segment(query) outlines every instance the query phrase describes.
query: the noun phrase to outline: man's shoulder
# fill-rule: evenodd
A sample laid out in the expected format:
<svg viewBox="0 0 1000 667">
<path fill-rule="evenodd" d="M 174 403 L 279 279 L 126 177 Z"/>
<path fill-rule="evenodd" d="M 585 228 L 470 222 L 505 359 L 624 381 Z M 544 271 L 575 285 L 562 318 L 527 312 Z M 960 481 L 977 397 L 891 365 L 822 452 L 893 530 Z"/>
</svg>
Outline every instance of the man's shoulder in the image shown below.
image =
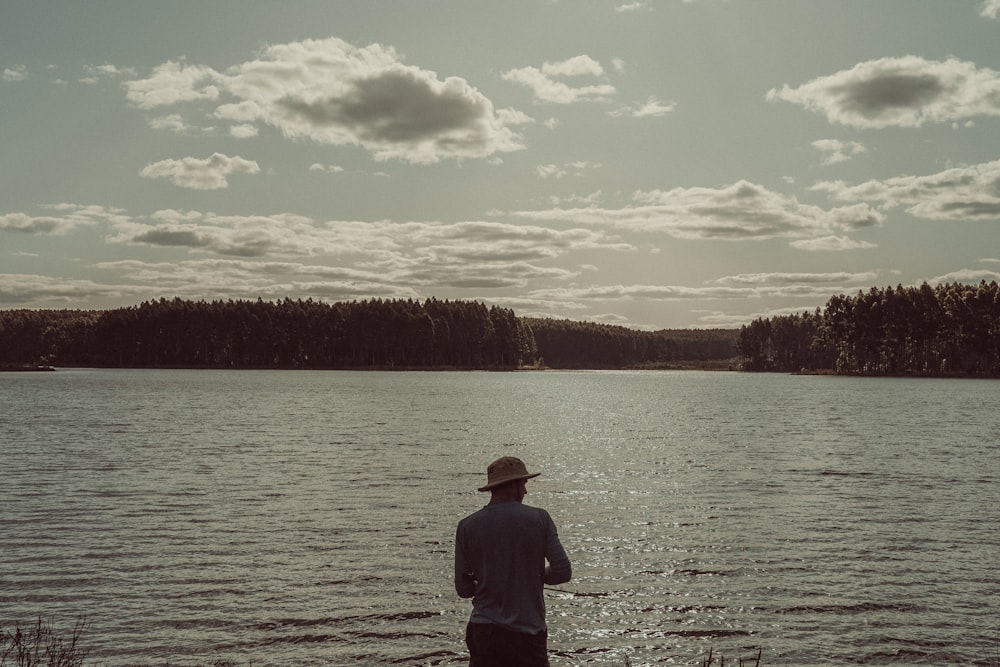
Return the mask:
<svg viewBox="0 0 1000 667">
<path fill-rule="evenodd" d="M 517 518 L 523 519 L 527 518 L 551 523 L 551 517 L 545 509 L 516 502 L 505 502 L 496 504 L 486 505 L 479 510 L 468 515 L 459 521 L 459 526 L 476 524 L 477 523 L 509 520 Z"/>
<path fill-rule="evenodd" d="M 483 516 L 487 507 L 483 507 L 478 510 L 467 515 L 459 521 L 459 526 L 473 522 L 479 517 Z"/>
</svg>

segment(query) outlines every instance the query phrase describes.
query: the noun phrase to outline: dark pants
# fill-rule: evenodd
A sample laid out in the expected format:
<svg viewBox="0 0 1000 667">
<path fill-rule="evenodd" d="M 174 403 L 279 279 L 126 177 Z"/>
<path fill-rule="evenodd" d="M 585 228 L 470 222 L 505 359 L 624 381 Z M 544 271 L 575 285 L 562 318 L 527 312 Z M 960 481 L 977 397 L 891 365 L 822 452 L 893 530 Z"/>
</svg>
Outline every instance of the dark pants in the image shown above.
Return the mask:
<svg viewBox="0 0 1000 667">
<path fill-rule="evenodd" d="M 532 635 L 514 631 L 492 624 L 469 622 L 466 631 L 466 643 L 470 652 L 470 667 L 550 667 L 547 655 L 547 632 Z"/>
</svg>

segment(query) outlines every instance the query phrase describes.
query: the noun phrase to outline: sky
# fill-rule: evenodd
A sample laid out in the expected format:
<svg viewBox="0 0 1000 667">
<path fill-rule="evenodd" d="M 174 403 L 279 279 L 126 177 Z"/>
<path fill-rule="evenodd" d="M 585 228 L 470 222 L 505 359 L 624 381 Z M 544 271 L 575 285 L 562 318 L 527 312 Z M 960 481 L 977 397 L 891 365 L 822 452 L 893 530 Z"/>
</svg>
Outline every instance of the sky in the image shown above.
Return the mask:
<svg viewBox="0 0 1000 667">
<path fill-rule="evenodd" d="M 600 322 L 644 329 L 738 327 L 755 319 L 822 308 L 831 296 L 888 286 L 1000 280 L 1000 0 L 444 0 L 404 1 L 118 0 L 3 0 L 0 10 L 0 309 L 108 309 L 160 298 L 347 301 L 367 299 L 461 299 L 512 308 L 517 315 Z"/>
</svg>

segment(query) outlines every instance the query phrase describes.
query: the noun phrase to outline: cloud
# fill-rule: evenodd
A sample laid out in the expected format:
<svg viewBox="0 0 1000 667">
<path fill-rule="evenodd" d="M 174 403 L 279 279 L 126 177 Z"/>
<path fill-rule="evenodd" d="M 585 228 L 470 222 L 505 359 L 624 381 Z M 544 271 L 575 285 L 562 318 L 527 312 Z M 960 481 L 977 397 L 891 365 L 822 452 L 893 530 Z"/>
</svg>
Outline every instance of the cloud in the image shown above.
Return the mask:
<svg viewBox="0 0 1000 667">
<path fill-rule="evenodd" d="M 332 173 L 341 173 L 346 172 L 344 168 L 338 165 L 325 165 L 321 163 L 314 163 L 309 166 L 309 171 L 318 171 Z"/>
<path fill-rule="evenodd" d="M 85 70 L 88 74 L 113 77 L 124 76 L 134 76 L 136 72 L 134 68 L 121 68 L 112 64 L 106 64 L 102 65 L 89 65 L 85 66 Z"/>
<path fill-rule="evenodd" d="M 75 226 L 71 224 L 66 220 L 58 217 L 42 216 L 35 217 L 19 212 L 0 215 L 0 230 L 17 232 L 34 235 L 39 234 L 64 234 Z"/>
<path fill-rule="evenodd" d="M 254 174 L 259 172 L 259 165 L 254 161 L 244 159 L 238 156 L 230 157 L 220 153 L 215 153 L 207 159 L 188 157 L 177 160 L 169 159 L 149 164 L 139 173 L 145 178 L 169 178 L 177 186 L 191 189 L 206 190 L 219 189 L 228 187 L 227 177 L 234 173 L 247 173 Z"/>
<path fill-rule="evenodd" d="M 996 19 L 1000 18 L 1000 0 L 983 0 L 980 15 L 985 18 Z"/>
<path fill-rule="evenodd" d="M 85 76 L 79 80 L 83 84 L 97 84 L 101 79 L 110 78 L 117 78 L 125 76 L 135 76 L 135 70 L 132 68 L 120 68 L 111 64 L 106 64 L 102 65 L 85 65 L 84 70 Z"/>
<path fill-rule="evenodd" d="M 654 97 L 649 97 L 645 103 L 632 106 L 625 106 L 613 111 L 607 113 L 613 117 L 629 116 L 637 118 L 654 117 L 660 117 L 672 112 L 676 107 L 676 103 L 672 102 L 665 104 Z"/>
<path fill-rule="evenodd" d="M 579 55 L 564 61 L 544 63 L 541 69 L 531 66 L 507 71 L 502 76 L 504 80 L 511 81 L 526 86 L 532 90 L 536 101 L 559 104 L 568 104 L 580 101 L 603 101 L 616 93 L 615 88 L 609 84 L 603 83 L 573 87 L 561 81 L 557 81 L 555 77 L 600 77 L 604 75 L 603 67 L 597 61 L 586 55 Z"/>
<path fill-rule="evenodd" d="M 1000 282 L 1000 272 L 984 270 L 962 269 L 931 278 L 927 281 L 929 284 L 960 283 L 977 284 L 982 281 L 990 282 L 995 281 Z"/>
<path fill-rule="evenodd" d="M 600 231 L 585 229 L 556 230 L 532 226 L 476 221 L 449 223 L 411 222 L 407 223 L 334 221 L 321 223 L 288 214 L 265 217 L 223 217 L 198 212 L 167 210 L 157 212 L 149 225 L 130 222 L 119 224 L 110 242 L 187 248 L 194 251 L 215 253 L 219 258 L 153 265 L 132 260 L 100 264 L 98 268 L 128 271 L 129 279 L 200 298 L 227 292 L 276 295 L 291 293 L 324 297 L 355 298 L 372 295 L 414 297 L 416 287 L 477 289 L 524 288 L 533 280 L 564 280 L 577 276 L 580 271 L 538 264 L 575 250 L 601 249 L 630 252 L 634 248 Z M 352 267 L 309 265 L 263 259 L 267 254 L 340 256 Z"/>
<path fill-rule="evenodd" d="M 889 127 L 919 127 L 926 123 L 954 122 L 982 115 L 993 116 L 1000 115 L 1000 73 L 986 68 L 978 69 L 975 64 L 952 58 L 942 61 L 932 61 L 913 55 L 895 58 L 886 58 L 860 63 L 851 69 L 815 79 L 796 88 L 786 86 L 768 91 L 766 99 L 788 101 L 825 115 L 830 122 L 858 128 L 873 129 Z"/>
<path fill-rule="evenodd" d="M 361 49 L 337 38 L 272 45 L 265 48 L 258 59 L 231 67 L 223 74 L 207 67 L 169 61 L 155 69 L 151 77 L 126 83 L 127 98 L 142 110 L 192 101 L 224 101 L 211 112 L 216 117 L 242 124 L 264 123 L 276 128 L 290 138 L 306 138 L 325 144 L 362 146 L 380 160 L 395 159 L 427 165 L 448 158 L 476 158 L 523 149 L 520 136 L 509 127 L 531 119 L 513 110 L 495 110 L 491 101 L 459 76 L 440 80 L 434 72 L 403 64 L 395 50 L 375 43 Z"/>
<path fill-rule="evenodd" d="M 651 7 L 649 7 L 647 2 L 641 1 L 635 1 L 633 2 L 629 2 L 623 3 L 615 7 L 615 12 L 620 13 L 625 13 L 641 11 L 652 11 Z"/>
<path fill-rule="evenodd" d="M 602 76 L 604 73 L 603 67 L 595 60 L 587 55 L 581 55 L 559 62 L 548 62 L 544 63 L 541 71 L 547 76 L 561 76 L 565 77 L 580 76 Z"/>
<path fill-rule="evenodd" d="M 633 251 L 634 247 L 604 232 L 587 229 L 555 230 L 543 227 L 479 221 L 453 223 L 332 221 L 323 223 L 288 213 L 268 216 L 225 216 L 194 211 L 165 210 L 156 212 L 149 221 L 124 220 L 115 225 L 115 233 L 108 238 L 110 243 L 184 248 L 228 257 L 307 256 L 349 257 L 385 276 L 404 274 L 397 280 L 424 283 L 433 274 L 441 275 L 440 284 L 455 285 L 455 275 L 505 274 L 507 281 L 522 285 L 529 276 L 542 274 L 552 277 L 567 277 L 572 271 L 531 267 L 524 263 L 553 259 L 575 250 Z"/>
<path fill-rule="evenodd" d="M 765 284 L 730 285 L 714 284 L 698 287 L 671 285 L 645 285 L 641 284 L 623 285 L 594 285 L 582 287 L 565 287 L 535 290 L 527 293 L 527 298 L 538 300 L 547 300 L 560 303 L 587 301 L 660 301 L 756 299 L 767 297 L 822 299 L 842 290 L 839 286 L 824 282 L 819 284 L 801 283 L 770 285 Z"/>
<path fill-rule="evenodd" d="M 798 240 L 790 242 L 790 245 L 798 249 L 810 251 L 841 251 L 877 248 L 877 245 L 869 242 L 853 240 L 845 236 L 830 235 L 809 239 Z"/>
<path fill-rule="evenodd" d="M 695 187 L 633 193 L 633 204 L 617 209 L 601 208 L 594 206 L 583 208 L 516 211 L 510 215 L 533 220 L 565 220 L 580 224 L 601 225 L 624 230 L 664 233 L 682 239 L 759 240 L 778 238 L 810 238 L 827 235 L 834 231 L 849 231 L 881 224 L 884 218 L 882 214 L 862 204 L 825 210 L 818 207 L 800 203 L 796 198 L 771 191 L 761 186 L 745 181 L 719 189 Z"/>
<path fill-rule="evenodd" d="M 714 284 L 725 285 L 750 286 L 763 285 L 786 285 L 817 284 L 827 286 L 833 284 L 851 283 L 868 285 L 877 280 L 878 274 L 874 272 L 851 273 L 847 272 L 817 273 L 789 272 L 763 272 L 765 273 L 741 274 L 722 277 L 713 281 Z"/>
<path fill-rule="evenodd" d="M 536 170 L 537 178 L 544 179 L 550 178 L 561 179 L 568 176 L 581 177 L 589 170 L 597 169 L 601 167 L 600 163 L 593 163 L 585 161 L 576 161 L 559 165 L 555 164 L 537 165 Z"/>
<path fill-rule="evenodd" d="M 151 222 L 126 221 L 116 225 L 114 234 L 108 238 L 110 243 L 186 248 L 190 250 L 209 252 L 223 256 L 258 257 L 269 255 L 289 256 L 319 254 L 334 254 L 339 238 L 335 235 L 323 235 L 310 219 L 290 214 L 280 214 L 269 216 L 223 216 L 207 213 L 166 210 L 155 213 Z M 341 246 L 345 250 L 355 247 L 349 243 Z"/>
<path fill-rule="evenodd" d="M 224 80 L 223 76 L 211 68 L 203 66 L 192 65 L 182 62 L 168 61 L 154 69 L 152 76 L 146 79 L 139 79 L 125 82 L 126 98 L 139 109 L 149 109 L 181 103 L 202 100 L 217 100 L 220 94 L 219 86 Z"/>
<path fill-rule="evenodd" d="M 180 114 L 171 114 L 167 115 L 150 118 L 147 122 L 150 128 L 158 130 L 167 130 L 179 134 L 188 134 L 196 131 L 199 129 L 188 125 Z"/>
<path fill-rule="evenodd" d="M 835 164 L 849 160 L 855 156 L 866 152 L 866 148 L 864 144 L 854 141 L 844 141 L 832 139 L 812 141 L 812 147 L 825 154 L 822 164 L 827 165 Z"/>
<path fill-rule="evenodd" d="M 926 176 L 904 176 L 881 180 L 873 180 L 857 185 L 849 185 L 842 181 L 826 181 L 817 183 L 810 189 L 823 192 L 837 200 L 863 202 L 879 202 L 886 208 L 904 205 L 908 213 L 921 218 L 940 220 L 989 220 L 1000 219 L 1000 160 L 980 164 L 954 168 Z"/>
<path fill-rule="evenodd" d="M 17 82 L 25 80 L 28 76 L 26 66 L 22 65 L 14 65 L 13 67 L 5 68 L 1 74 L 0 72 L 0 79 L 7 82 Z"/>
<path fill-rule="evenodd" d="M 566 197 L 552 196 L 548 197 L 551 205 L 556 207 L 570 204 L 576 206 L 594 206 L 604 199 L 604 195 L 601 190 L 597 190 L 590 193 L 584 194 L 575 193 Z"/>
<path fill-rule="evenodd" d="M 137 299 L 152 296 L 153 292 L 147 288 L 131 285 L 109 285 L 81 279 L 71 279 L 31 274 L 0 274 L 0 303 L 19 304 L 26 304 L 42 302 L 53 302 L 71 306 L 96 299 Z"/>
<path fill-rule="evenodd" d="M 258 128 L 255 125 L 247 123 L 243 123 L 230 126 L 229 131 L 230 135 L 236 138 L 248 138 L 258 136 L 259 132 Z"/>
<path fill-rule="evenodd" d="M 259 261 L 244 259 L 201 259 L 177 262 L 146 262 L 138 260 L 126 260 L 98 263 L 95 268 L 120 274 L 132 283 L 157 292 L 193 299 L 266 298 L 281 298 L 294 293 L 302 298 L 314 297 L 336 301 L 375 297 L 392 298 L 419 298 L 418 294 L 409 286 L 394 283 L 376 272 L 347 268 L 289 262 Z"/>
<path fill-rule="evenodd" d="M 42 207 L 55 211 L 53 215 L 32 216 L 19 211 L 0 215 L 0 231 L 8 231 L 34 235 L 63 235 L 78 228 L 91 226 L 104 222 L 118 223 L 128 219 L 120 209 L 111 209 L 99 206 L 84 206 L 72 204 L 59 204 Z"/>
</svg>

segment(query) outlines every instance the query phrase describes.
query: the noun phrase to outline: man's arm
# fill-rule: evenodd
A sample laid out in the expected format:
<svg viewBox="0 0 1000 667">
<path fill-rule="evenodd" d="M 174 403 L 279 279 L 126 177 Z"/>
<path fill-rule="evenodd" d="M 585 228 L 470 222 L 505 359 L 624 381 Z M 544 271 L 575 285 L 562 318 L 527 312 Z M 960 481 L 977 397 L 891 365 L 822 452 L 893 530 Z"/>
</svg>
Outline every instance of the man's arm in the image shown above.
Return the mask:
<svg viewBox="0 0 1000 667">
<path fill-rule="evenodd" d="M 572 570 L 571 563 L 559 539 L 554 523 L 549 519 L 550 523 L 546 548 L 546 559 L 548 563 L 545 570 L 544 584 L 554 585 L 569 582 L 572 576 Z"/>
<path fill-rule="evenodd" d="M 455 547 L 455 558 L 454 581 L 455 589 L 458 595 L 463 598 L 468 598 L 473 597 L 475 590 L 475 578 L 465 556 L 462 535 L 461 526 L 456 530 Z"/>
</svg>

